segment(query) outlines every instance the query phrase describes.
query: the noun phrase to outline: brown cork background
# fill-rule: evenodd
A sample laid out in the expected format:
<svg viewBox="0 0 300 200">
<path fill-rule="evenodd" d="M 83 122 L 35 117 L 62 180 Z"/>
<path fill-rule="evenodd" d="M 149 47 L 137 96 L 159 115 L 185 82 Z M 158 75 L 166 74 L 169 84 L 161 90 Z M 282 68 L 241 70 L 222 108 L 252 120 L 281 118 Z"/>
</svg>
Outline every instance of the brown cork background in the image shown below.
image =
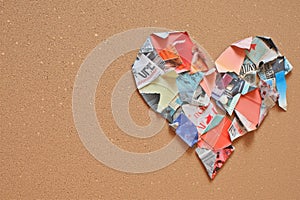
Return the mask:
<svg viewBox="0 0 300 200">
<path fill-rule="evenodd" d="M 299 146 L 300 122 L 299 118 L 300 110 L 299 102 L 300 94 L 300 56 L 300 0 L 284 1 L 120 1 L 11 1 L 1 0 L 0 71 L 0 199 L 232 199 L 296 199 L 300 197 Z M 288 111 L 284 112 L 278 108 L 274 108 L 257 131 L 248 134 L 234 143 L 236 150 L 217 176 L 214 181 L 210 181 L 205 170 L 192 150 L 188 150 L 182 157 L 172 164 L 158 171 L 142 174 L 131 174 L 114 170 L 97 161 L 87 150 L 82 143 L 75 128 L 72 112 L 72 92 L 77 71 L 89 52 L 105 39 L 117 33 L 139 27 L 163 27 L 174 30 L 185 30 L 209 52 L 214 60 L 232 42 L 249 36 L 262 35 L 271 36 L 283 55 L 287 57 L 294 66 L 292 73 L 287 77 L 288 91 Z M 159 149 L 175 136 L 168 131 L 167 125 L 158 135 L 148 139 L 138 139 L 128 136 L 119 129 L 112 116 L 110 98 L 115 82 L 132 66 L 137 50 L 119 57 L 107 70 L 98 85 L 95 105 L 98 118 L 104 131 L 113 143 L 126 150 L 138 152 L 149 152 Z M 129 106 L 132 118 L 140 125 L 146 125 L 149 120 L 147 106 L 136 92 L 132 97 Z"/>
</svg>

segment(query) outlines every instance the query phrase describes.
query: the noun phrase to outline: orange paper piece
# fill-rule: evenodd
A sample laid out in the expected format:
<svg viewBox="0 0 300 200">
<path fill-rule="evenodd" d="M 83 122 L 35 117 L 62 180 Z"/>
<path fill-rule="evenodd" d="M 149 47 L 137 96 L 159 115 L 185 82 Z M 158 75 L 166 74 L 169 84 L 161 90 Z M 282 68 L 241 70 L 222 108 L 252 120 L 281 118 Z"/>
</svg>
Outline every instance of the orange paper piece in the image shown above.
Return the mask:
<svg viewBox="0 0 300 200">
<path fill-rule="evenodd" d="M 246 55 L 245 50 L 246 49 L 250 49 L 252 40 L 252 37 L 250 37 L 245 39 L 232 44 L 232 45 L 227 48 L 218 58 L 215 63 L 217 68 L 218 72 L 222 73 L 229 72 L 234 72 L 238 75 L 240 73 L 241 65 L 242 65 Z"/>
<path fill-rule="evenodd" d="M 244 49 L 240 49 L 240 48 L 234 46 L 230 46 L 222 53 L 216 61 L 216 66 L 219 72 L 221 73 L 230 72 L 234 72 L 237 74 L 239 74 L 241 66 L 243 63 L 245 57 L 245 53 Z"/>
<path fill-rule="evenodd" d="M 243 117 L 245 118 L 255 126 L 259 123 L 260 114 L 260 110 L 262 101 L 258 87 L 252 91 L 246 94 L 241 96 L 235 108 L 237 114 L 239 118 Z M 240 119 L 245 126 L 245 124 L 243 122 L 245 120 L 241 119 Z"/>
<path fill-rule="evenodd" d="M 230 138 L 228 131 L 229 128 L 231 124 L 231 120 L 227 117 L 224 117 L 222 121 L 215 127 L 202 136 L 201 134 L 201 140 L 198 141 L 198 147 L 212 149 L 216 150 L 225 148 L 226 147 L 232 144 Z"/>
<path fill-rule="evenodd" d="M 170 46 L 170 47 L 164 49 L 159 52 L 159 54 L 163 60 L 175 59 L 179 58 L 178 54 L 177 53 L 176 49 L 175 49 Z"/>
</svg>

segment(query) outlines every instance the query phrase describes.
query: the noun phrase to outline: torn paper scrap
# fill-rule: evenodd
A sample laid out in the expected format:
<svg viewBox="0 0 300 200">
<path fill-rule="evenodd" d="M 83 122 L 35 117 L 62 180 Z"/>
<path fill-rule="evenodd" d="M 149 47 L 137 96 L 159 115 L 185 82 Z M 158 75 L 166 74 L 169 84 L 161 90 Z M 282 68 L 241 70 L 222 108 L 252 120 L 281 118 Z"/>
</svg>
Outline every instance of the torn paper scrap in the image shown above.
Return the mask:
<svg viewBox="0 0 300 200">
<path fill-rule="evenodd" d="M 183 73 L 179 76 L 177 77 L 176 82 L 179 91 L 179 95 L 182 101 L 184 102 L 191 103 L 194 93 L 196 90 L 199 84 L 199 83 L 203 77 L 203 73 L 199 72 L 196 73 L 191 75 L 187 73 Z"/>
<path fill-rule="evenodd" d="M 234 72 L 238 74 L 239 74 L 241 66 L 246 55 L 244 49 L 239 48 L 235 46 L 230 46 L 224 51 L 216 61 L 216 65 L 217 69 L 220 73 L 228 72 Z"/>
<path fill-rule="evenodd" d="M 247 130 L 247 131 L 251 131 L 255 129 L 255 128 L 259 123 L 260 109 L 262 101 L 261 98 L 260 93 L 258 88 L 240 97 L 239 101 L 236 106 L 235 111 L 237 115 Z"/>
<path fill-rule="evenodd" d="M 214 68 L 210 70 L 205 73 L 203 78 L 200 83 L 200 85 L 208 96 L 211 97 L 211 95 L 212 91 L 215 86 L 216 79 L 217 75 L 216 69 Z"/>
<path fill-rule="evenodd" d="M 202 71 L 206 71 L 209 70 L 209 67 L 207 63 L 207 59 L 206 56 L 202 50 L 196 45 L 194 45 L 192 49 L 193 58 L 192 56 L 192 58 L 190 72 L 191 74 Z"/>
<path fill-rule="evenodd" d="M 165 109 L 172 100 L 178 93 L 178 91 L 176 83 L 177 73 L 173 70 L 172 70 L 160 76 L 156 79 L 146 86 L 140 89 L 140 93 L 145 94 L 159 94 L 159 100 L 157 103 L 157 107 L 156 111 L 160 113 L 164 109 Z"/>
<path fill-rule="evenodd" d="M 183 113 L 179 115 L 176 120 L 174 120 L 173 124 L 176 124 L 177 128 L 176 129 L 176 134 L 185 142 L 191 147 L 198 141 L 198 134 L 196 126 L 183 114 Z M 173 127 L 175 126 L 173 125 L 172 125 Z"/>
<path fill-rule="evenodd" d="M 246 128 L 245 128 L 237 117 L 235 117 L 232 121 L 232 122 L 228 130 L 228 131 L 231 141 L 233 141 L 238 138 L 242 136 L 247 133 L 247 132 Z"/>
<path fill-rule="evenodd" d="M 222 167 L 227 160 L 233 152 L 235 149 L 234 147 L 230 145 L 230 146 L 223 148 L 224 149 L 215 150 L 204 148 L 199 148 L 201 147 L 196 148 L 196 152 L 199 158 L 205 167 L 208 174 L 211 179 L 214 179 L 217 173 Z"/>
<path fill-rule="evenodd" d="M 147 85 L 157 78 L 159 76 L 163 74 L 165 72 L 160 68 L 153 62 L 147 57 L 143 54 L 138 54 L 137 58 L 133 66 L 133 72 L 135 79 L 138 90 L 139 89 Z"/>
<path fill-rule="evenodd" d="M 262 106 L 269 110 L 270 109 L 275 105 L 279 97 L 279 95 L 277 91 L 276 90 L 273 85 L 276 85 L 272 83 L 275 81 L 273 80 L 268 80 L 269 84 L 268 85 L 267 81 L 260 80 L 259 85 L 260 93 L 262 100 Z"/>
<path fill-rule="evenodd" d="M 284 71 L 280 71 L 275 74 L 276 80 L 276 87 L 279 94 L 279 106 L 286 111 L 287 109 L 286 91 L 287 88 L 285 79 L 285 75 Z"/>
<path fill-rule="evenodd" d="M 167 64 L 170 69 L 170 67 L 175 68 L 176 72 L 180 72 L 189 71 L 191 66 L 192 56 L 193 58 L 192 50 L 194 45 L 189 36 L 187 32 L 168 32 L 170 33 L 164 35 L 164 37 L 160 37 L 162 36 L 157 34 L 153 34 L 150 36 L 153 45 L 156 50 L 163 59 Z"/>
<path fill-rule="evenodd" d="M 246 53 L 247 57 L 257 66 L 258 66 L 260 62 L 266 63 L 273 60 L 279 56 L 280 56 L 280 54 L 277 49 L 277 48 L 274 44 L 271 38 L 263 37 L 254 37 L 252 43 L 251 47 L 248 52 L 247 50 Z"/>
<path fill-rule="evenodd" d="M 181 108 L 182 102 L 179 97 L 180 96 L 176 95 L 166 108 L 160 113 L 162 117 L 163 117 L 169 121 L 169 123 L 172 123 L 178 116 L 181 112 L 182 109 Z M 153 110 L 157 110 L 157 107 L 156 109 Z"/>
</svg>

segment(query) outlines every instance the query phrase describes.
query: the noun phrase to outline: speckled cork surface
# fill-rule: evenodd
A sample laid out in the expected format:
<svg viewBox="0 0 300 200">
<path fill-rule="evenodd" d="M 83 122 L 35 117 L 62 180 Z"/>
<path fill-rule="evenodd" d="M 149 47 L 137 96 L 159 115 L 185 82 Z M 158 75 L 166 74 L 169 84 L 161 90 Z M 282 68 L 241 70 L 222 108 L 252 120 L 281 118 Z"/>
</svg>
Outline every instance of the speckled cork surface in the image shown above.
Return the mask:
<svg viewBox="0 0 300 200">
<path fill-rule="evenodd" d="M 300 78 L 300 25 L 300 2 L 296 0 L 286 1 L 153 1 L 70 1 L 66 3 L 62 1 L 1 1 L 0 6 L 1 33 L 0 38 L 0 122 L 1 126 L 0 143 L 0 199 L 185 199 L 297 199 L 300 195 L 299 149 Z M 209 52 L 212 58 L 216 59 L 225 48 L 233 42 L 249 36 L 262 35 L 271 36 L 280 50 L 295 67 L 287 79 L 288 112 L 284 112 L 277 107 L 271 111 L 259 129 L 246 135 L 233 144 L 237 149 L 222 169 L 214 181 L 210 181 L 204 169 L 193 150 L 189 150 L 174 163 L 158 171 L 142 174 L 131 174 L 114 170 L 100 163 L 89 153 L 80 140 L 75 127 L 72 112 L 72 94 L 75 78 L 80 66 L 91 50 L 101 42 L 114 34 L 138 27 L 162 27 L 174 30 L 185 30 Z M 105 72 L 98 85 L 95 104 L 98 118 L 106 134 L 114 144 L 129 151 L 142 152 L 150 152 L 161 148 L 174 137 L 166 125 L 155 137 L 143 140 L 130 137 L 117 127 L 112 115 L 110 97 L 116 81 L 130 69 L 138 51 L 133 51 L 118 58 Z M 141 127 L 149 122 L 147 106 L 136 91 L 130 100 L 129 108 L 132 117 Z"/>
</svg>

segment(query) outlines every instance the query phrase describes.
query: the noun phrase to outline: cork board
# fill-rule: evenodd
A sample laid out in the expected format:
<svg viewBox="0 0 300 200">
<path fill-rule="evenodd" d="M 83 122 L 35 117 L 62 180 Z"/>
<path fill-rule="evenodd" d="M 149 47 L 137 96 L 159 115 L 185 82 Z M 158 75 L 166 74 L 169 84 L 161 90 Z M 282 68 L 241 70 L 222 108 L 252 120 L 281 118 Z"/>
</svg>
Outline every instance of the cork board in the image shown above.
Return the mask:
<svg viewBox="0 0 300 200">
<path fill-rule="evenodd" d="M 1 199 L 186 199 L 296 199 L 300 196 L 299 187 L 300 176 L 299 167 L 299 121 L 300 107 L 298 103 L 300 96 L 299 62 L 300 40 L 299 13 L 300 1 L 292 0 L 288 2 L 270 1 L 208 1 L 195 2 L 191 1 L 101 1 L 71 1 L 67 2 L 57 1 L 40 2 L 36 1 L 1 1 L 1 5 L 0 86 L 1 160 L 0 167 L 1 171 L 0 194 Z M 75 78 L 80 66 L 91 51 L 100 43 L 115 34 L 139 27 L 162 27 L 167 29 L 188 31 L 192 38 L 203 46 L 215 60 L 226 47 L 233 42 L 249 36 L 262 35 L 271 36 L 282 53 L 294 66 L 294 70 L 287 78 L 288 113 L 276 108 L 271 111 L 258 131 L 250 133 L 234 143 L 236 150 L 214 181 L 210 181 L 205 171 L 193 150 L 189 150 L 171 165 L 154 172 L 137 174 L 121 172 L 110 168 L 95 159 L 84 146 L 75 127 L 72 110 L 72 95 Z M 135 152 L 151 152 L 161 148 L 174 137 L 166 125 L 157 135 L 147 139 L 137 139 L 126 134 L 116 125 L 111 110 L 111 94 L 116 83 L 131 67 L 137 52 L 136 50 L 120 56 L 107 69 L 98 84 L 95 101 L 95 106 L 98 119 L 105 133 L 111 142 L 123 149 Z M 149 123 L 149 109 L 136 91 L 130 99 L 128 106 L 132 119 L 142 127 Z"/>
</svg>

